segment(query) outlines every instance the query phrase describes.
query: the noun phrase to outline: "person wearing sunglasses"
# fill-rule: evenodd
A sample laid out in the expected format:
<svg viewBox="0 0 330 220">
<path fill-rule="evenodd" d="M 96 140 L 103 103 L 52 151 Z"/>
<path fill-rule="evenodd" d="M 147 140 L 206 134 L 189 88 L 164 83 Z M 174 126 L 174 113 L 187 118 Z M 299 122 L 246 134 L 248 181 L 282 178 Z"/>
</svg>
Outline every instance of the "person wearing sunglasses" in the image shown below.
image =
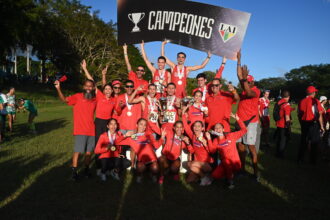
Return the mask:
<svg viewBox="0 0 330 220">
<path fill-rule="evenodd" d="M 157 89 L 157 92 L 156 97 L 159 98 L 162 96 L 165 96 L 165 88 L 167 84 L 171 82 L 171 73 L 165 70 L 166 62 L 166 58 L 162 56 L 158 57 L 157 61 L 158 69 L 156 69 L 148 59 L 146 55 L 144 45 L 144 41 L 142 41 L 141 45 L 140 43 L 142 56 L 149 70 L 151 71 L 152 75 L 152 83 L 156 85 Z"/>
<path fill-rule="evenodd" d="M 186 58 L 186 54 L 180 51 L 177 55 L 177 65 L 166 57 L 165 54 L 165 45 L 167 42 L 166 40 L 162 42 L 161 53 L 161 54 L 164 58 L 165 56 L 166 62 L 171 68 L 172 75 L 171 76 L 171 82 L 175 83 L 176 87 L 176 96 L 180 98 L 182 98 L 186 96 L 185 87 L 186 89 L 187 78 L 190 72 L 193 71 L 201 69 L 205 67 L 209 61 L 211 57 L 211 53 L 209 52 L 207 53 L 207 57 L 203 62 L 201 65 L 189 66 L 184 66 L 184 65 Z"/>
<path fill-rule="evenodd" d="M 208 116 L 205 121 L 208 123 L 207 130 L 210 130 L 215 124 L 220 123 L 224 126 L 225 132 L 230 132 L 230 126 L 229 122 L 230 118 L 230 114 L 232 109 L 232 104 L 239 101 L 239 96 L 236 90 L 232 84 L 228 84 L 228 92 L 221 90 L 222 86 L 220 78 L 214 78 L 211 83 L 211 88 L 212 94 L 206 98 L 205 104 L 208 109 Z"/>
<path fill-rule="evenodd" d="M 246 148 L 248 148 L 250 153 L 253 165 L 254 173 L 254 178 L 259 183 L 260 179 L 258 172 L 258 160 L 257 155 L 259 146 L 260 134 L 261 132 L 259 128 L 259 111 L 258 104 L 261 91 L 254 85 L 254 77 L 251 75 L 249 75 L 249 71 L 246 65 L 241 67 L 241 52 L 239 51 L 237 55 L 237 75 L 243 91 L 240 95 L 240 101 L 238 105 L 237 113 L 240 119 L 245 122 L 249 122 L 247 128 L 247 132 L 242 138 L 238 140 L 238 149 L 242 165 L 242 168 L 240 174 L 245 174 L 245 166 Z"/>
<path fill-rule="evenodd" d="M 121 92 L 121 88 L 122 84 L 121 81 L 117 80 L 115 80 L 111 83 L 113 90 L 113 95 L 112 93 L 114 100 L 115 98 L 115 102 L 117 103 L 117 99 Z M 114 111 L 112 117 L 116 119 L 118 122 L 119 118 L 119 117 L 116 111 Z"/>
<path fill-rule="evenodd" d="M 192 93 L 195 94 L 196 91 L 201 91 L 203 95 L 202 98 L 202 103 L 204 103 L 207 97 L 211 95 L 212 93 L 211 87 L 211 83 L 207 83 L 206 73 L 199 73 L 196 77 L 198 87 L 194 89 Z M 214 78 L 218 78 L 220 79 L 222 78 L 222 74 L 226 63 L 226 57 L 223 57 L 222 62 Z"/>
<path fill-rule="evenodd" d="M 137 94 L 141 95 L 147 92 L 148 86 L 149 83 L 145 80 L 143 78 L 144 73 L 145 75 L 145 70 L 143 66 L 139 65 L 136 70 L 135 73 L 132 69 L 131 65 L 129 61 L 127 50 L 127 46 L 126 43 L 123 47 L 124 52 L 124 56 L 126 65 L 128 72 L 128 79 L 134 82 L 134 89 L 136 89 L 141 86 L 142 86 L 143 90 L 142 90 Z"/>
</svg>

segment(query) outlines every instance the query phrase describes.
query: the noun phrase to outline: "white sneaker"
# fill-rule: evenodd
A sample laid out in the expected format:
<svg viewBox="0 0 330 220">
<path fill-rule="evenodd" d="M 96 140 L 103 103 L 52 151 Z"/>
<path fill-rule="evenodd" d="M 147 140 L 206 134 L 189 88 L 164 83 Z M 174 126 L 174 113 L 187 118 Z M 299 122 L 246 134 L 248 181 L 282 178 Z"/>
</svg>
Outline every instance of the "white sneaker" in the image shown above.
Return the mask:
<svg viewBox="0 0 330 220">
<path fill-rule="evenodd" d="M 201 178 L 201 182 L 200 185 L 203 186 L 207 186 L 211 184 L 212 183 L 212 179 L 207 176 L 203 176 L 205 177 Z"/>
<path fill-rule="evenodd" d="M 107 178 L 106 174 L 101 173 L 100 177 L 102 182 L 103 180 L 104 182 L 108 179 Z"/>
<path fill-rule="evenodd" d="M 97 169 L 96 171 L 96 175 L 100 177 L 101 177 L 101 169 Z"/>
<path fill-rule="evenodd" d="M 110 174 L 115 180 L 119 181 L 120 179 L 119 175 L 118 174 L 118 173 L 113 170 L 112 171 L 111 169 Z"/>
</svg>

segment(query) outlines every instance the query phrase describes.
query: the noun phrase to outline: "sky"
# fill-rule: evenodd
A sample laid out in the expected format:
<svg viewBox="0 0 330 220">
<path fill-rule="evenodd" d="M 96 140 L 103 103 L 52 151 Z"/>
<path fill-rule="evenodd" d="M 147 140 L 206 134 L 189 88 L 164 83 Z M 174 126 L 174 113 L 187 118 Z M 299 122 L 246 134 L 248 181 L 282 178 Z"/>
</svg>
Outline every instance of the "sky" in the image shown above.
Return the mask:
<svg viewBox="0 0 330 220">
<path fill-rule="evenodd" d="M 229 8 L 251 13 L 250 21 L 242 46 L 242 64 L 246 64 L 250 70 L 250 74 L 254 76 L 256 80 L 271 77 L 281 77 L 292 69 L 311 64 L 320 64 L 330 63 L 330 0 L 198 0 L 197 2 L 205 3 L 226 8 Z M 183 50 L 187 55 L 187 59 L 185 64 L 189 66 L 201 64 L 206 57 L 206 53 L 204 52 L 170 43 L 166 45 L 165 52 L 166 56 L 172 61 L 176 61 L 176 53 Z M 99 17 L 106 22 L 111 20 L 117 22 L 117 0 L 81 0 L 82 4 L 91 6 L 93 10 L 99 10 Z M 154 63 L 160 54 L 161 42 L 152 42 L 144 44 L 148 58 Z M 194 77 L 199 73 L 203 71 L 216 71 L 219 67 L 223 58 L 213 54 L 207 66 L 202 70 L 191 72 L 189 77 Z M 236 68 L 236 61 L 228 60 L 222 76 L 228 80 L 237 83 Z"/>
</svg>

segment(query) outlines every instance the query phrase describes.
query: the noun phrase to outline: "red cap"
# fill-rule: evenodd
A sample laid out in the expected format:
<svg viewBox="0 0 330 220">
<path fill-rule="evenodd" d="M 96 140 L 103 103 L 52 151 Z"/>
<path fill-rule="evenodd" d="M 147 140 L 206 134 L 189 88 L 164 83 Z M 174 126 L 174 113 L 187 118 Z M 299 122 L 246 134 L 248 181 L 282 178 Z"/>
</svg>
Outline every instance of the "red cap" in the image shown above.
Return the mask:
<svg viewBox="0 0 330 220">
<path fill-rule="evenodd" d="M 60 82 L 65 82 L 67 79 L 66 75 L 64 75 L 59 79 L 57 80 Z"/>
<path fill-rule="evenodd" d="M 317 92 L 318 90 L 313 86 L 309 86 L 308 88 L 307 86 L 306 92 L 309 93 Z"/>
<path fill-rule="evenodd" d="M 112 82 L 112 86 L 116 85 L 117 84 L 123 85 L 122 84 L 119 80 L 115 80 Z"/>
<path fill-rule="evenodd" d="M 254 81 L 254 77 L 252 75 L 248 75 L 247 78 L 248 83 L 249 82 L 253 82 Z"/>
</svg>

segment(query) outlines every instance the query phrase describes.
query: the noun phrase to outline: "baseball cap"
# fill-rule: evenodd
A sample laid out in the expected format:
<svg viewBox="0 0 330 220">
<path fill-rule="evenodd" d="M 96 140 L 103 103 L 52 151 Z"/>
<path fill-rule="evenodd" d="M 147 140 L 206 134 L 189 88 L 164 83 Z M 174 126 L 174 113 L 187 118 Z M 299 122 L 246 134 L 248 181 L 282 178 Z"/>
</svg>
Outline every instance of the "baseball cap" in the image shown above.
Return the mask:
<svg viewBox="0 0 330 220">
<path fill-rule="evenodd" d="M 248 75 L 247 78 L 248 83 L 249 82 L 253 82 L 254 81 L 254 77 L 252 75 Z"/>
<path fill-rule="evenodd" d="M 306 92 L 309 93 L 317 92 L 318 90 L 313 86 L 309 86 L 308 88 L 307 86 Z"/>
<path fill-rule="evenodd" d="M 115 80 L 112 82 L 112 86 L 116 85 L 117 84 L 123 85 L 122 84 L 119 80 Z"/>
<path fill-rule="evenodd" d="M 327 98 L 326 96 L 321 96 L 320 98 L 320 102 L 321 102 L 328 99 Z"/>
</svg>

